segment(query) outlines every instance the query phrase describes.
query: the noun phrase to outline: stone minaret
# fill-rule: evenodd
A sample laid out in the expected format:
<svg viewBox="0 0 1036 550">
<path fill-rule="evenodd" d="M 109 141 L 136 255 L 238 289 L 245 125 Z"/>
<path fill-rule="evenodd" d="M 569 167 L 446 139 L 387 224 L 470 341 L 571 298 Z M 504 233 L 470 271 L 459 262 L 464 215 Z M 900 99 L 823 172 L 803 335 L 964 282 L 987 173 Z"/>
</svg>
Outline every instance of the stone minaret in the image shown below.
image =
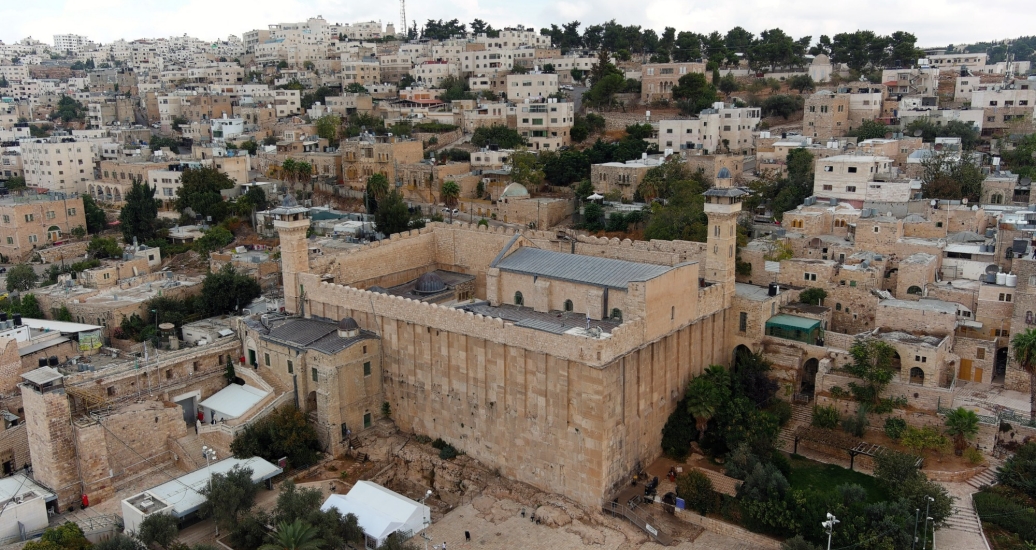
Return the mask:
<svg viewBox="0 0 1036 550">
<path fill-rule="evenodd" d="M 297 274 L 302 273 L 308 273 L 309 269 L 308 251 L 306 241 L 307 232 L 310 225 L 309 212 L 307 208 L 288 203 L 271 211 L 274 218 L 274 224 L 280 239 L 282 270 L 286 312 L 297 314 L 303 313 L 299 299 L 305 290 L 299 285 Z"/>
<path fill-rule="evenodd" d="M 726 285 L 728 294 L 734 294 L 736 271 L 737 222 L 741 207 L 741 198 L 746 192 L 731 186 L 730 172 L 723 168 L 717 177 L 715 186 L 704 193 L 705 199 L 704 210 L 709 220 L 706 260 L 702 276 L 709 282 Z"/>
</svg>

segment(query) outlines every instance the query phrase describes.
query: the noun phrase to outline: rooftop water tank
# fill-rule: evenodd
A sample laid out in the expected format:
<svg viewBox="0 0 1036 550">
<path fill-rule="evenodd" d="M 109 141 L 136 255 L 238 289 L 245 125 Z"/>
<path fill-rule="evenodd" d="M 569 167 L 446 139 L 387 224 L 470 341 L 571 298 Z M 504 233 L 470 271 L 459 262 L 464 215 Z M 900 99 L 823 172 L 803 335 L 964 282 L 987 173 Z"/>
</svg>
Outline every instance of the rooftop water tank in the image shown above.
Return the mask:
<svg viewBox="0 0 1036 550">
<path fill-rule="evenodd" d="M 1011 287 L 1016 287 L 1017 283 L 1018 275 L 1008 273 L 1006 277 L 1006 286 Z"/>
<path fill-rule="evenodd" d="M 1002 286 L 1006 285 L 1007 275 L 1007 274 L 1003 272 L 1000 272 L 996 274 L 996 284 Z"/>
</svg>

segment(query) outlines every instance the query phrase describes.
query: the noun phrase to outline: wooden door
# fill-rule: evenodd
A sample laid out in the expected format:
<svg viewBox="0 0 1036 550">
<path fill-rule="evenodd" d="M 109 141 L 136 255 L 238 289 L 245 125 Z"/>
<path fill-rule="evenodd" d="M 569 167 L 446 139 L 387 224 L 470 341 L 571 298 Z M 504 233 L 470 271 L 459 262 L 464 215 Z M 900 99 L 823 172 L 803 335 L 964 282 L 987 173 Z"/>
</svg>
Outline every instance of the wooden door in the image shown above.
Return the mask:
<svg viewBox="0 0 1036 550">
<path fill-rule="evenodd" d="M 958 375 L 958 379 L 966 381 L 972 381 L 972 360 L 968 359 L 962 359 L 960 365 Z"/>
</svg>

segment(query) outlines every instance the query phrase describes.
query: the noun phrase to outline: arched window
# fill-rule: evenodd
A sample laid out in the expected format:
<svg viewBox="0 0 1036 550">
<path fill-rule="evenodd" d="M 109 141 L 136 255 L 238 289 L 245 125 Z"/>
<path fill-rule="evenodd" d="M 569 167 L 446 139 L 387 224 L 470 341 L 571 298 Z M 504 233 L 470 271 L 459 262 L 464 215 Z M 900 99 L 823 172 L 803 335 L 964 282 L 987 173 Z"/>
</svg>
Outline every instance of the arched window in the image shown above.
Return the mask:
<svg viewBox="0 0 1036 550">
<path fill-rule="evenodd" d="M 990 203 L 993 204 L 1002 204 L 1003 202 L 1003 197 L 1001 194 L 997 193 L 991 196 Z"/>
<path fill-rule="evenodd" d="M 923 385 L 925 376 L 924 372 L 921 368 L 917 367 L 910 368 L 910 383 L 913 384 Z"/>
<path fill-rule="evenodd" d="M 514 296 L 514 304 L 518 306 L 523 306 L 524 304 L 523 296 L 521 292 L 517 291 Z"/>
<path fill-rule="evenodd" d="M 922 290 L 919 286 L 913 285 L 915 286 L 910 286 L 907 290 L 908 295 L 909 294 L 916 295 L 920 295 L 922 294 Z"/>
<path fill-rule="evenodd" d="M 612 320 L 622 323 L 622 311 L 618 308 L 613 308 L 611 312 L 611 316 Z"/>
<path fill-rule="evenodd" d="M 841 303 L 836 303 L 836 311 L 840 311 L 842 310 L 842 306 Z"/>
<path fill-rule="evenodd" d="M 565 300 L 564 305 L 564 311 L 568 312 L 572 312 L 574 307 L 573 302 L 570 300 Z"/>
</svg>

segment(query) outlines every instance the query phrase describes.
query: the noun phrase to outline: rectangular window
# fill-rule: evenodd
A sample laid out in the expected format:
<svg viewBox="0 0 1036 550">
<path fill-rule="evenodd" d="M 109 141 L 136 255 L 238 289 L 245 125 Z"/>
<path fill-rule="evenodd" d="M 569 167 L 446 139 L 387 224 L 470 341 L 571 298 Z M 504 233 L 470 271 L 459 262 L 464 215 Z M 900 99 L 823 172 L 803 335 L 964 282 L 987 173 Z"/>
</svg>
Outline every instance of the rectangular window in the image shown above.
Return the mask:
<svg viewBox="0 0 1036 550">
<path fill-rule="evenodd" d="M 56 215 L 54 211 L 47 211 L 46 214 L 46 219 L 53 219 L 57 216 Z"/>
<path fill-rule="evenodd" d="M 6 241 L 8 245 L 12 245 L 14 244 L 14 240 L 12 236 L 11 238 L 10 236 L 6 238 Z"/>
<path fill-rule="evenodd" d="M 846 192 L 856 192 L 856 186 L 846 186 Z"/>
<path fill-rule="evenodd" d="M 826 184 L 824 185 L 823 186 L 823 190 L 828 191 L 834 190 L 833 189 L 832 185 L 828 185 Z"/>
<path fill-rule="evenodd" d="M 856 173 L 857 171 L 857 167 L 848 167 L 848 173 Z"/>
<path fill-rule="evenodd" d="M 290 374 L 294 373 L 293 372 L 293 361 L 291 360 L 287 360 L 287 372 Z"/>
<path fill-rule="evenodd" d="M 76 209 L 74 208 L 69 208 L 67 211 L 67 215 L 70 216 L 75 216 L 76 214 Z"/>
<path fill-rule="evenodd" d="M 740 312 L 739 317 L 739 332 L 747 332 L 747 312 Z"/>
<path fill-rule="evenodd" d="M 24 217 L 26 222 L 30 222 L 34 221 L 34 214 L 30 214 L 32 213 L 28 214 L 24 214 L 26 215 Z"/>
<path fill-rule="evenodd" d="M 976 359 L 984 359 L 985 357 L 985 348 L 977 348 L 976 351 Z"/>
<path fill-rule="evenodd" d="M 38 239 L 36 235 L 30 235 L 29 238 L 29 242 L 31 243 L 35 243 L 39 240 Z"/>
<path fill-rule="evenodd" d="M 318 372 L 316 368 L 311 368 L 311 376 L 313 381 L 316 382 L 318 381 Z"/>
<path fill-rule="evenodd" d="M 363 365 L 363 370 L 364 376 L 368 376 L 371 375 L 371 363 L 370 361 L 366 361 Z"/>
<path fill-rule="evenodd" d="M 372 416 L 370 412 L 364 414 L 363 419 L 364 427 L 365 429 L 370 427 L 372 423 Z"/>
<path fill-rule="evenodd" d="M 266 366 L 270 366 L 271 364 L 270 356 L 269 353 L 264 353 L 264 362 Z"/>
</svg>

